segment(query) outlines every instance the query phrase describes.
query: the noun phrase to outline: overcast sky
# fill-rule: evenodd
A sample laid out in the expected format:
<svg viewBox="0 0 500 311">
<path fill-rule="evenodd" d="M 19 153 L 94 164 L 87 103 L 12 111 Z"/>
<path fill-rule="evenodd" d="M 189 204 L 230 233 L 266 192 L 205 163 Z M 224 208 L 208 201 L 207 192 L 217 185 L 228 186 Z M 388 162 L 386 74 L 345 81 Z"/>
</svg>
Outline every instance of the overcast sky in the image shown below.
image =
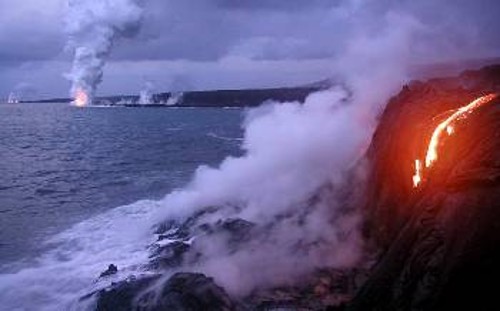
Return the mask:
<svg viewBox="0 0 500 311">
<path fill-rule="evenodd" d="M 409 15 L 423 25 L 423 31 L 411 42 L 414 55 L 413 62 L 500 56 L 500 0 L 423 0 L 417 1 L 371 0 L 144 0 L 144 18 L 141 30 L 136 37 L 117 41 L 105 70 L 103 83 L 99 86 L 98 94 L 138 93 L 146 80 L 153 82 L 157 91 L 173 89 L 208 89 L 282 86 L 313 82 L 332 75 L 332 64 L 352 37 L 361 30 L 375 35 L 384 24 L 387 14 Z M 72 56 L 65 48 L 66 38 L 63 26 L 67 0 L 0 0 L 0 98 L 5 98 L 13 90 L 42 97 L 55 96 L 67 96 L 70 84 L 62 75 L 70 69 Z"/>
</svg>

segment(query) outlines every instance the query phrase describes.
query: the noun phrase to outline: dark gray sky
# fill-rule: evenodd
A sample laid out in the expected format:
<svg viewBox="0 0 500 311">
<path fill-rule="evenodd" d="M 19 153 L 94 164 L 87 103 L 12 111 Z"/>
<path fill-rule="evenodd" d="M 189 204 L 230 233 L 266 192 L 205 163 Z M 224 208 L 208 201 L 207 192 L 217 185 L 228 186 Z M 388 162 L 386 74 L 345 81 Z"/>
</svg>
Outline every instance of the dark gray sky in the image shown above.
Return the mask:
<svg viewBox="0 0 500 311">
<path fill-rule="evenodd" d="M 292 85 L 311 82 L 330 76 L 333 70 L 331 65 L 353 36 L 360 32 L 376 35 L 384 25 L 388 14 L 410 16 L 422 24 L 422 31 L 412 40 L 413 62 L 418 63 L 429 61 L 500 56 L 500 0 L 421 0 L 417 1 L 373 0 L 144 0 L 144 21 L 138 36 L 117 42 L 105 70 L 103 83 L 99 87 L 98 94 L 138 93 L 146 80 L 154 82 L 156 90 L 234 88 Z M 67 96 L 70 84 L 62 75 L 70 69 L 72 54 L 65 50 L 64 16 L 66 8 L 66 0 L 0 0 L 0 98 L 5 98 L 12 91 L 44 97 L 51 96 Z"/>
</svg>

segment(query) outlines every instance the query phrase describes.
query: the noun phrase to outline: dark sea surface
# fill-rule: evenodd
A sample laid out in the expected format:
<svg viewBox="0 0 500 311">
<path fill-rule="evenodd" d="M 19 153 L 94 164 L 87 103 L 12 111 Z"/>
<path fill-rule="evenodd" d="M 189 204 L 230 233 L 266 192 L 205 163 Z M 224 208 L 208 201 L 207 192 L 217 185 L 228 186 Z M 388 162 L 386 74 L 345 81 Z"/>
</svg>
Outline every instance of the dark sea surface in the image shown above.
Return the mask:
<svg viewBox="0 0 500 311">
<path fill-rule="evenodd" d="M 4 264 L 16 262 L 27 262 L 43 253 L 47 245 L 42 242 L 48 237 L 90 217 L 122 205 L 129 204 L 141 199 L 159 199 L 174 189 L 183 186 L 200 164 L 216 165 L 228 155 L 240 155 L 240 148 L 242 109 L 203 108 L 189 109 L 155 108 L 92 108 L 80 109 L 63 104 L 0 104 L 0 273 Z"/>
</svg>

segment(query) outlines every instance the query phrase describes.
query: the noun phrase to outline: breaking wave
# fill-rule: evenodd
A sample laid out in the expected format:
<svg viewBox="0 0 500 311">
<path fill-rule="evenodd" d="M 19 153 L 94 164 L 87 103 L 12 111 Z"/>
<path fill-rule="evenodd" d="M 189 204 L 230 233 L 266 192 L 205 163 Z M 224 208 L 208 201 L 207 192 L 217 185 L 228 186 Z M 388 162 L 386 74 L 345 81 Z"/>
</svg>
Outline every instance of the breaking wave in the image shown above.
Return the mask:
<svg viewBox="0 0 500 311">
<path fill-rule="evenodd" d="M 132 274 L 145 273 L 141 266 L 147 259 L 148 255 L 146 246 L 153 237 L 150 230 L 152 222 L 151 216 L 154 210 L 158 208 L 158 202 L 152 201 L 139 201 L 130 205 L 122 206 L 93 217 L 75 225 L 69 229 L 52 237 L 45 242 L 51 249 L 27 267 L 19 268 L 11 267 L 11 271 L 0 275 L 0 300 L 5 310 L 80 310 L 86 307 L 78 303 L 78 298 L 109 285 L 109 281 L 114 281 L 125 278 Z M 118 274 L 104 281 L 98 279 L 99 275 L 112 262 L 120 268 Z"/>
</svg>

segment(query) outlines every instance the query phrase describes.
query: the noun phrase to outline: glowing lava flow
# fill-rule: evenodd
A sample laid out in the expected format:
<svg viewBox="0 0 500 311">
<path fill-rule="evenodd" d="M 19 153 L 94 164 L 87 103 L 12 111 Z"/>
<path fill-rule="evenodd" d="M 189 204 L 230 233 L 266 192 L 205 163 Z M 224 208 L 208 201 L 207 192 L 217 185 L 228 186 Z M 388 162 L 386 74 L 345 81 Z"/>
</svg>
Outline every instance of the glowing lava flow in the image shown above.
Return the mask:
<svg viewBox="0 0 500 311">
<path fill-rule="evenodd" d="M 417 159 L 416 161 L 415 159 L 415 174 L 413 177 L 413 183 L 414 187 L 418 187 L 422 180 L 422 168 L 421 161 Z"/>
<path fill-rule="evenodd" d="M 428 147 L 425 159 L 425 167 L 429 169 L 438 158 L 438 148 L 440 144 L 440 139 L 445 133 L 449 136 L 453 135 L 455 131 L 455 124 L 460 121 L 465 119 L 479 107 L 490 102 L 497 97 L 497 94 L 489 94 L 476 99 L 467 105 L 458 109 L 450 116 L 439 124 L 435 129 L 431 137 Z M 422 166 L 418 158 L 415 162 L 415 174 L 413 177 L 413 186 L 418 187 L 422 180 Z"/>
<path fill-rule="evenodd" d="M 87 93 L 83 90 L 79 88 L 80 89 L 77 89 L 75 93 L 75 97 L 73 103 L 76 107 L 84 107 L 88 105 L 88 103 L 89 99 Z"/>
</svg>

